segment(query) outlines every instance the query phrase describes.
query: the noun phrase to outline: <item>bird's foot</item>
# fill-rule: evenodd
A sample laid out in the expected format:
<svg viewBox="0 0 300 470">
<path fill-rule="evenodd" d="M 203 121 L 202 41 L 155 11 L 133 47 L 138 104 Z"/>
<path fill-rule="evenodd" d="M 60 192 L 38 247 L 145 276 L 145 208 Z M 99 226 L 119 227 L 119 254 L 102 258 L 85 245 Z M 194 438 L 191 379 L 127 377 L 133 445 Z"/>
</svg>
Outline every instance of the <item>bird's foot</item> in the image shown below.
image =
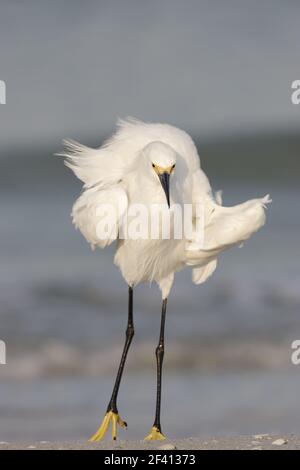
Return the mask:
<svg viewBox="0 0 300 470">
<path fill-rule="evenodd" d="M 159 428 L 155 426 L 154 425 L 151 429 L 150 434 L 146 436 L 144 440 L 165 440 L 166 438 Z"/>
<path fill-rule="evenodd" d="M 114 412 L 110 409 L 105 415 L 100 427 L 99 428 L 95 434 L 90 438 L 90 442 L 94 442 L 101 441 L 105 436 L 108 430 L 110 423 L 112 424 L 112 439 L 116 441 L 117 435 L 117 427 L 118 425 L 123 428 L 126 429 L 127 427 L 127 423 L 120 418 L 119 414 Z"/>
</svg>

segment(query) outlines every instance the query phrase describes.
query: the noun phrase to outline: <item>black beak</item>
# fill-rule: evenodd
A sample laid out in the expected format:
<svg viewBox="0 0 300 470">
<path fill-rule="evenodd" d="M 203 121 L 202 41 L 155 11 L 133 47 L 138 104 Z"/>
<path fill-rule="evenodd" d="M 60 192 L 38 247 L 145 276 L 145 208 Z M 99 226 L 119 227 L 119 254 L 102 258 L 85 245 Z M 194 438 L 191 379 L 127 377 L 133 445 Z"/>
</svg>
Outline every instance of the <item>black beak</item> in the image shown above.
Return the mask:
<svg viewBox="0 0 300 470">
<path fill-rule="evenodd" d="M 163 189 L 165 193 L 168 205 L 169 209 L 170 207 L 170 195 L 169 186 L 170 174 L 166 172 L 163 173 L 158 175 Z"/>
</svg>

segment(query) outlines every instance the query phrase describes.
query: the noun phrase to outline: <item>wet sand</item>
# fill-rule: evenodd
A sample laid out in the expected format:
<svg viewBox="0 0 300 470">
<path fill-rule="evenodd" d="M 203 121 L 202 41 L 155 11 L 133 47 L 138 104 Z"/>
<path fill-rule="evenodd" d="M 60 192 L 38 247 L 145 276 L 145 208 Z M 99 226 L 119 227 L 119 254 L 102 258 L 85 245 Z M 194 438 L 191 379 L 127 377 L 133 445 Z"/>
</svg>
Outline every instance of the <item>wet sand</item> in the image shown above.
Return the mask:
<svg viewBox="0 0 300 470">
<path fill-rule="evenodd" d="M 162 451 L 171 450 L 259 450 L 300 450 L 300 437 L 293 435 L 279 435 L 275 436 L 261 435 L 231 437 L 225 438 L 220 437 L 203 439 L 204 438 L 192 438 L 151 442 L 139 441 L 126 441 L 122 440 L 114 442 L 106 441 L 98 443 L 91 443 L 84 441 L 62 442 L 46 442 L 46 441 L 31 443 L 12 443 L 0 442 L 0 450 L 98 450 L 158 450 Z"/>
</svg>

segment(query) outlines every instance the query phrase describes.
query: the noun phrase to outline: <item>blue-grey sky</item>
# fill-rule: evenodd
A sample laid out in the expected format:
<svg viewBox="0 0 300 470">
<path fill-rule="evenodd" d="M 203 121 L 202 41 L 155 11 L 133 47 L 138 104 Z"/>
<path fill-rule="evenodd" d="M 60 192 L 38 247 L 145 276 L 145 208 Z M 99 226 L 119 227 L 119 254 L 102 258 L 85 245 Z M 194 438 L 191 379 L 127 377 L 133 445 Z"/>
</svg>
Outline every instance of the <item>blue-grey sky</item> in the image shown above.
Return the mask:
<svg viewBox="0 0 300 470">
<path fill-rule="evenodd" d="M 291 81 L 300 78 L 300 2 L 293 0 L 154 0 L 148 2 L 137 0 L 0 0 L 0 78 L 7 83 L 7 105 L 0 105 L 0 139 L 2 145 L 48 141 L 66 136 L 78 137 L 99 135 L 99 139 L 112 129 L 118 116 L 132 115 L 146 120 L 165 121 L 181 126 L 199 135 L 212 135 L 269 128 L 298 128 L 300 121 L 300 107 L 291 104 Z"/>
</svg>

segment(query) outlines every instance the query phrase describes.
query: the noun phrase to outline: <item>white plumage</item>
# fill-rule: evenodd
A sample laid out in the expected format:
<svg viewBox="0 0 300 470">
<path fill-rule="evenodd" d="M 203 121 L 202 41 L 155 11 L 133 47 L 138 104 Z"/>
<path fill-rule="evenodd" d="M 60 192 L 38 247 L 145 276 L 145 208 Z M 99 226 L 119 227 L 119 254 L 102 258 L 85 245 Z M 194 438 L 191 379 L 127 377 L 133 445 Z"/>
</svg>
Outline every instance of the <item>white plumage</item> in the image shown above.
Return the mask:
<svg viewBox="0 0 300 470">
<path fill-rule="evenodd" d="M 233 207 L 222 207 L 220 194 L 214 196 L 207 178 L 200 166 L 200 159 L 195 146 L 189 135 L 182 130 L 166 124 L 146 123 L 133 119 L 119 120 L 117 133 L 100 148 L 92 149 L 72 141 L 65 141 L 65 150 L 66 164 L 84 184 L 82 194 L 74 205 L 72 213 L 73 220 L 91 246 L 102 248 L 117 240 L 115 260 L 128 284 L 134 286 L 141 282 L 156 280 L 162 292 L 163 299 L 168 296 L 174 277 L 174 273 L 187 266 L 191 266 L 193 270 L 193 281 L 197 284 L 204 282 L 215 270 L 219 253 L 236 245 L 240 245 L 265 223 L 265 205 L 271 201 L 269 196 L 251 200 Z M 96 229 L 98 221 L 97 206 L 107 202 L 118 208 L 120 218 L 136 203 L 144 204 L 147 208 L 152 204 L 165 204 L 166 198 L 158 177 L 152 168 L 153 164 L 163 168 L 176 166 L 170 178 L 170 204 L 189 205 L 203 204 L 204 210 L 204 240 L 201 246 L 197 240 L 181 239 L 158 239 L 122 240 L 118 238 L 118 231 L 114 229 L 107 240 L 99 240 Z"/>
</svg>

